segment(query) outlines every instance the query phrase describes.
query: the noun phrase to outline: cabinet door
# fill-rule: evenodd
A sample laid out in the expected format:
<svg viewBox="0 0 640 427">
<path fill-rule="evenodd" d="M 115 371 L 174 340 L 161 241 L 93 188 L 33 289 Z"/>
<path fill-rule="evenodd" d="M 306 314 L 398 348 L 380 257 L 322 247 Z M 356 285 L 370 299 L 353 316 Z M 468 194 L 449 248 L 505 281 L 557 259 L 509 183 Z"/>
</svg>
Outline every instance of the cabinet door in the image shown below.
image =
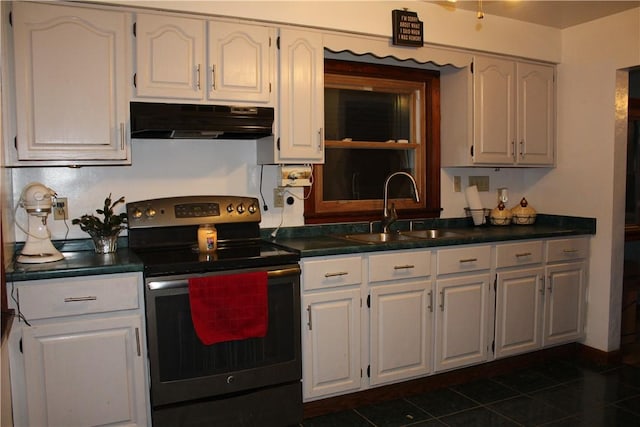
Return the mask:
<svg viewBox="0 0 640 427">
<path fill-rule="evenodd" d="M 323 396 L 359 389 L 361 384 L 360 353 L 360 312 L 360 288 L 356 289 L 333 291 L 307 295 L 303 297 L 302 329 L 303 333 L 303 384 L 305 401 Z"/>
<path fill-rule="evenodd" d="M 408 378 L 424 375 L 431 371 L 431 337 L 433 309 L 431 284 L 430 280 L 412 283 L 387 285 L 371 287 L 370 294 L 370 384 L 375 385 L 393 382 Z"/>
<path fill-rule="evenodd" d="M 271 97 L 272 38 L 274 31 L 267 27 L 209 21 L 209 74 L 211 81 L 208 90 L 208 98 L 213 100 L 234 101 L 269 102 Z"/>
<path fill-rule="evenodd" d="M 146 97 L 177 98 L 181 99 L 200 100 L 204 98 L 204 89 L 206 85 L 205 52 L 205 20 L 158 15 L 138 14 L 136 20 L 136 50 L 137 68 L 135 82 L 137 96 Z"/>
<path fill-rule="evenodd" d="M 435 309 L 436 332 L 435 341 L 435 370 L 440 371 L 459 367 L 485 361 L 487 360 L 487 329 L 489 312 L 488 303 L 490 280 L 490 274 L 468 275 L 452 278 L 436 280 Z"/>
<path fill-rule="evenodd" d="M 36 325 L 23 329 L 23 343 L 25 363 L 27 401 L 29 425 L 39 426 L 115 425 L 146 426 L 147 396 L 148 392 L 145 388 L 144 356 L 140 339 L 142 331 L 141 317 L 137 315 L 117 318 L 84 320 L 66 323 Z"/>
<path fill-rule="evenodd" d="M 127 65 L 127 30 L 130 19 L 127 13 L 24 2 L 15 2 L 13 13 L 15 57 L 17 130 L 17 151 L 19 160 L 51 161 L 55 164 L 128 163 L 129 147 L 126 129 L 129 114 L 128 107 L 127 87 L 125 83 Z"/>
<path fill-rule="evenodd" d="M 555 105 L 554 72 L 553 67 L 539 64 L 517 63 L 518 85 L 518 132 L 517 163 L 522 164 L 552 165 L 554 161 L 555 131 Z"/>
<path fill-rule="evenodd" d="M 547 279 L 545 295 L 545 309 L 543 346 L 566 343 L 574 341 L 582 336 L 584 320 L 585 296 L 585 262 L 580 262 L 571 263 L 548 266 L 546 271 Z"/>
<path fill-rule="evenodd" d="M 536 350 L 542 346 L 542 324 L 544 284 L 544 269 L 541 267 L 529 269 L 497 273 L 496 294 L 495 347 L 495 356 L 498 358 Z"/>
<path fill-rule="evenodd" d="M 515 106 L 516 92 L 515 79 L 516 67 L 513 61 L 494 58 L 476 57 L 474 64 L 474 141 L 473 149 L 474 163 L 503 164 L 513 164 L 515 160 L 514 146 L 516 137 L 515 118 Z"/>
<path fill-rule="evenodd" d="M 281 162 L 318 163 L 324 163 L 324 58 L 322 38 L 321 34 L 287 29 L 283 29 L 280 33 L 280 97 L 279 101 L 280 115 L 280 123 L 277 144 L 277 156 Z"/>
</svg>

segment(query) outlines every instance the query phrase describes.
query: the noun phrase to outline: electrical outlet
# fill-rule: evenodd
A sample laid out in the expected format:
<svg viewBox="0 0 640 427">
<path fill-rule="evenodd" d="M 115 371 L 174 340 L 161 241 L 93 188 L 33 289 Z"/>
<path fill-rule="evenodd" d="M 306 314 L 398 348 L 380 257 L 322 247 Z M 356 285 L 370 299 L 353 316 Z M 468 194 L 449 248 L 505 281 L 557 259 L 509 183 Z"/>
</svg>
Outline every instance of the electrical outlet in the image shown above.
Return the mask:
<svg viewBox="0 0 640 427">
<path fill-rule="evenodd" d="M 274 207 L 279 208 L 285 207 L 284 206 L 284 197 L 285 189 L 282 187 L 277 187 L 275 188 L 274 189 L 273 197 L 274 203 Z"/>
<path fill-rule="evenodd" d="M 55 202 L 53 206 L 53 214 L 54 220 L 64 220 L 68 219 L 68 207 L 67 198 L 56 197 Z"/>
<path fill-rule="evenodd" d="M 488 192 L 489 190 L 489 176 L 469 176 L 468 178 L 469 182 L 469 186 L 471 186 L 476 185 L 479 192 Z"/>
</svg>

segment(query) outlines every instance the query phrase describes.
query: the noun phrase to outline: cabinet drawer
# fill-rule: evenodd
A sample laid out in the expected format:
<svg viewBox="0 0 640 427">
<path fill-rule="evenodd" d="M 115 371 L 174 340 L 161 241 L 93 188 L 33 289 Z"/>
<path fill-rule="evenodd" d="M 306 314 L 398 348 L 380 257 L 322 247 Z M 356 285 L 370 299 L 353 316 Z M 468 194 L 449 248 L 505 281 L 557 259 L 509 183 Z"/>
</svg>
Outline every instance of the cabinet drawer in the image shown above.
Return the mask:
<svg viewBox="0 0 640 427">
<path fill-rule="evenodd" d="M 352 285 L 361 283 L 362 267 L 362 258 L 359 256 L 350 256 L 346 257 L 340 256 L 339 257 L 319 259 L 302 260 L 302 278 L 304 290 L 310 290 Z"/>
<path fill-rule="evenodd" d="M 551 240 L 547 242 L 547 262 L 552 262 L 563 261 L 586 258 L 589 250 L 589 239 L 585 237 L 577 238 Z"/>
<path fill-rule="evenodd" d="M 541 263 L 543 259 L 543 241 L 534 241 L 530 242 L 526 242 L 509 244 L 501 244 L 496 247 L 496 267 L 500 268 Z"/>
<path fill-rule="evenodd" d="M 429 276 L 431 273 L 431 251 L 424 250 L 407 252 L 405 251 L 394 251 L 387 253 L 373 255 L 369 256 L 369 282 L 394 280 Z"/>
<path fill-rule="evenodd" d="M 472 247 L 467 247 L 439 250 L 437 254 L 437 275 L 474 271 L 490 269 L 491 250 L 491 246 L 474 246 Z"/>
<path fill-rule="evenodd" d="M 135 309 L 139 308 L 138 288 L 142 276 L 137 273 L 96 276 L 87 276 L 25 282 L 19 285 L 18 290 L 21 313 L 29 320 L 96 313 L 123 310 Z"/>
</svg>

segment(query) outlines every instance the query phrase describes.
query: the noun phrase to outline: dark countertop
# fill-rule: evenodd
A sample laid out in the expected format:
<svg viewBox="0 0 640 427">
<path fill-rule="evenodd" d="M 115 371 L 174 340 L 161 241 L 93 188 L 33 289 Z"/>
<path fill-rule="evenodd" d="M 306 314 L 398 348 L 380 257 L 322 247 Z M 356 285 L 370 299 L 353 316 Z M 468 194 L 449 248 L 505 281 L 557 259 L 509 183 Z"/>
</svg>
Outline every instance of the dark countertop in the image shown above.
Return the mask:
<svg viewBox="0 0 640 427">
<path fill-rule="evenodd" d="M 340 235 L 369 232 L 369 224 L 341 224 L 310 227 L 295 227 L 278 230 L 276 239 L 270 239 L 270 230 L 264 230 L 263 237 L 277 243 L 300 251 L 302 257 L 308 257 L 392 250 L 436 247 L 480 243 L 561 237 L 596 234 L 596 219 L 539 214 L 535 224 L 531 225 L 518 225 L 496 226 L 486 225 L 474 227 L 468 218 L 456 219 L 433 219 L 415 222 L 414 230 L 437 228 L 456 232 L 455 236 L 432 239 L 421 239 L 370 244 L 347 240 Z M 392 229 L 408 231 L 409 221 L 394 224 Z"/>
<path fill-rule="evenodd" d="M 414 230 L 438 228 L 454 231 L 458 235 L 451 237 L 405 241 L 397 241 L 380 244 L 365 244 L 344 239 L 338 236 L 350 233 L 365 233 L 369 231 L 369 223 L 334 224 L 283 228 L 278 230 L 276 240 L 270 236 L 274 229 L 262 229 L 262 238 L 299 251 L 302 257 L 359 253 L 389 250 L 423 248 L 480 243 L 586 235 L 596 234 L 596 219 L 538 214 L 535 225 L 482 226 L 474 227 L 469 218 L 439 219 L 428 219 L 414 222 Z M 84 241 L 77 241 L 65 244 L 61 250 L 66 259 L 49 263 L 37 264 L 22 264 L 14 263 L 6 272 L 6 283 L 21 281 L 131 272 L 143 272 L 143 263 L 133 252 L 128 249 L 125 240 L 119 241 L 119 248 L 116 253 L 101 255 L 95 253 L 90 245 Z M 391 227 L 395 230 L 408 230 L 410 221 L 399 221 Z M 374 232 L 379 224 L 374 225 Z"/>
<path fill-rule="evenodd" d="M 59 261 L 39 264 L 26 264 L 14 263 L 5 274 L 7 283 L 19 281 L 60 278 L 78 276 L 110 274 L 129 272 L 142 272 L 143 264 L 135 254 L 127 248 L 122 248 L 111 254 L 96 254 L 93 250 L 63 251 L 64 259 Z"/>
</svg>

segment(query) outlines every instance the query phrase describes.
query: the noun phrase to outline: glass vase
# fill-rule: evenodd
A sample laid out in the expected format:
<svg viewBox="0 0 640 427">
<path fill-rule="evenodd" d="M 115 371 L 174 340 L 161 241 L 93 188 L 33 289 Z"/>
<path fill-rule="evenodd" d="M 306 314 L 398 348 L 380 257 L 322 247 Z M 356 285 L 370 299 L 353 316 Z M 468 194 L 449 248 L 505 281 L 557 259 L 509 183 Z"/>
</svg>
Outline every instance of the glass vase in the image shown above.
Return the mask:
<svg viewBox="0 0 640 427">
<path fill-rule="evenodd" d="M 104 254 L 116 252 L 117 246 L 118 235 L 102 236 L 91 235 L 94 244 L 95 252 L 98 254 Z"/>
</svg>

